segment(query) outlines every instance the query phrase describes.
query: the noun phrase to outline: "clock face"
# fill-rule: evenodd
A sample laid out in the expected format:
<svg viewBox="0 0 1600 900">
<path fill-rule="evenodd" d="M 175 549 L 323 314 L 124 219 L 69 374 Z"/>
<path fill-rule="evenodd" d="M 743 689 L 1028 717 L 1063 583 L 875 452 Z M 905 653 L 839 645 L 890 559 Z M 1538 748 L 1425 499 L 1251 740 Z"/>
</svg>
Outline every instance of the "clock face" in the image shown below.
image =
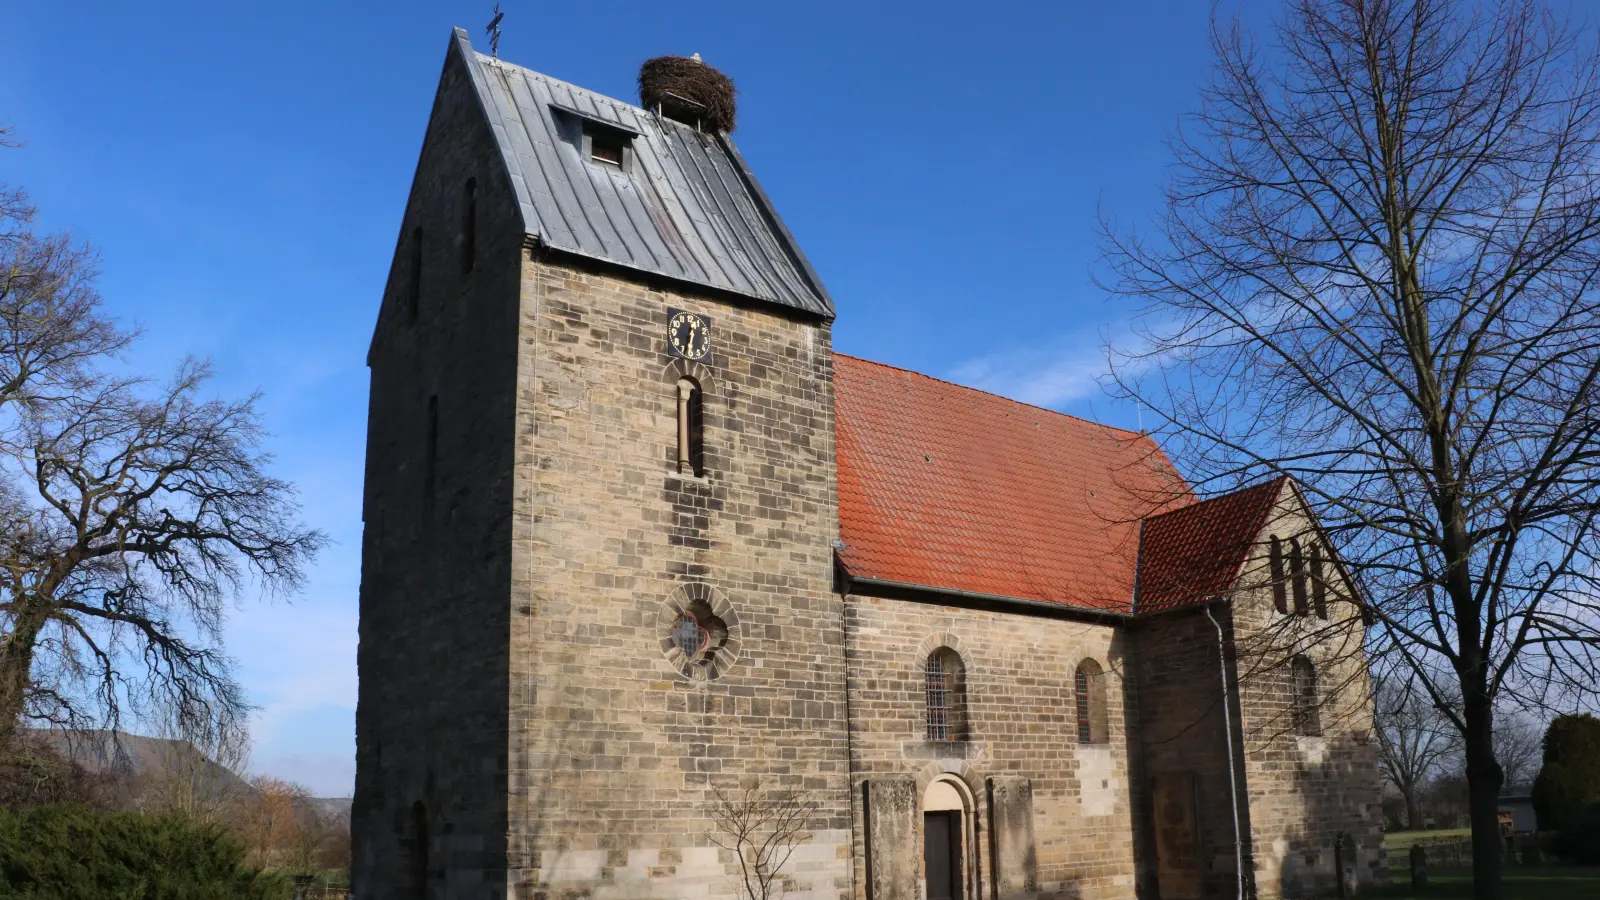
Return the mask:
<svg viewBox="0 0 1600 900">
<path fill-rule="evenodd" d="M 668 331 L 668 342 L 674 356 L 696 361 L 703 360 L 709 353 L 710 322 L 706 317 L 680 310 L 669 310 Z"/>
</svg>

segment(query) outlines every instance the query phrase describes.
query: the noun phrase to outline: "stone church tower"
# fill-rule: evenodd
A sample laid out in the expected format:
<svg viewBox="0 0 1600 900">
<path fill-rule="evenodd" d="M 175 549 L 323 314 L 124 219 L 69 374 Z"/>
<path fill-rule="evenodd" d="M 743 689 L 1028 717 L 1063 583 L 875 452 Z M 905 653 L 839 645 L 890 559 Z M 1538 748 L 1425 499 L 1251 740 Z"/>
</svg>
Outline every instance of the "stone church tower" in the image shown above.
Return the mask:
<svg viewBox="0 0 1600 900">
<path fill-rule="evenodd" d="M 353 835 L 355 898 L 578 900 L 740 897 L 739 863 L 713 819 L 719 795 L 798 793 L 816 806 L 779 876 L 791 900 L 1186 900 L 1317 895 L 1381 881 L 1384 873 L 1359 596 L 1291 481 L 1279 478 L 1201 501 L 1151 439 L 831 351 L 832 300 L 710 108 L 670 93 L 648 111 L 475 52 L 459 29 L 450 42 L 371 346 Z"/>
<path fill-rule="evenodd" d="M 702 839 L 709 788 L 759 774 L 775 785 L 814 789 L 831 802 L 795 867 L 838 894 L 849 893 L 849 821 L 841 599 L 832 592 L 836 524 L 829 298 L 729 140 L 473 52 L 460 30 L 451 42 L 369 358 L 372 375 L 361 618 L 356 867 L 363 897 L 535 897 L 535 878 L 614 883 L 593 896 L 634 897 L 628 885 L 668 871 L 680 881 L 725 881 L 717 850 Z M 690 636 L 692 660 L 673 642 L 675 622 L 692 607 L 707 634 Z M 679 467 L 680 390 L 694 430 L 687 465 Z M 696 316 L 677 352 L 667 326 L 677 310 Z"/>
</svg>

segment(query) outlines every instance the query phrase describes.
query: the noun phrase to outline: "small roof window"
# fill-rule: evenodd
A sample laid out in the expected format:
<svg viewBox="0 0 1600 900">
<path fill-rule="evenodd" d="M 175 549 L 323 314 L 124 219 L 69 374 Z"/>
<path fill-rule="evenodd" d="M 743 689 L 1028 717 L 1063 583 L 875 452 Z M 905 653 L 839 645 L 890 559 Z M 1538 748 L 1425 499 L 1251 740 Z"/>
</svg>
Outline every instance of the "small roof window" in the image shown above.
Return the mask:
<svg viewBox="0 0 1600 900">
<path fill-rule="evenodd" d="M 589 155 L 592 160 L 620 167 L 623 166 L 625 150 L 628 139 L 624 133 L 602 128 L 588 128 L 586 132 L 586 142 L 589 148 Z"/>
</svg>

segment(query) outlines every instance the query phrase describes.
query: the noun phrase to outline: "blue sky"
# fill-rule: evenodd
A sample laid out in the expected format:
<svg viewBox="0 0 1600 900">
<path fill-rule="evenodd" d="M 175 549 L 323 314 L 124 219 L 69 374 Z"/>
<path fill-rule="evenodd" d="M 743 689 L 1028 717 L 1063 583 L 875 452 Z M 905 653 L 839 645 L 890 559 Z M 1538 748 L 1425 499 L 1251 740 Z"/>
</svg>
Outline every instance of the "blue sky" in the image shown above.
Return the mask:
<svg viewBox="0 0 1600 900">
<path fill-rule="evenodd" d="M 279 473 L 301 486 L 307 519 L 337 541 L 316 566 L 307 592 L 292 602 L 242 602 L 229 623 L 229 645 L 256 705 L 254 767 L 335 796 L 351 791 L 361 484 L 367 381 L 364 356 L 451 25 L 468 26 L 478 47 L 493 2 L 60 3 L 0 2 L 0 122 L 15 124 L 28 146 L 0 154 L 0 179 L 28 187 L 51 228 L 69 228 L 101 249 L 109 310 L 146 331 L 132 362 L 158 375 L 187 353 L 213 359 L 223 393 L 261 391 Z M 1117 334 L 1132 310 L 1093 288 L 1097 208 L 1137 221 L 1152 212 L 1169 158 L 1165 143 L 1208 75 L 1208 3 L 1184 0 L 1101 3 L 551 3 L 506 0 L 502 58 L 631 101 L 637 63 L 652 55 L 696 52 L 735 78 L 742 94 L 737 141 L 838 303 L 835 348 L 1121 425 L 1135 417 L 1098 393 L 1102 337 Z"/>
</svg>

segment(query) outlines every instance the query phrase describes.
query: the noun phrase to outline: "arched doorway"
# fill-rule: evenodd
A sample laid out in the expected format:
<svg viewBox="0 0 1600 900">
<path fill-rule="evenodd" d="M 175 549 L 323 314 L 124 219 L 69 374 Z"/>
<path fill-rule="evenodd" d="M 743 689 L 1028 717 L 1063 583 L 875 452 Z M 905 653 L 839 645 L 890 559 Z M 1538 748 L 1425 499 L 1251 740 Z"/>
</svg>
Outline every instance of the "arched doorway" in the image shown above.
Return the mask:
<svg viewBox="0 0 1600 900">
<path fill-rule="evenodd" d="M 923 796 L 924 872 L 927 900 L 968 900 L 965 884 L 968 867 L 967 852 L 967 833 L 970 827 L 970 804 L 965 790 L 954 779 L 940 777 L 930 783 Z"/>
</svg>

